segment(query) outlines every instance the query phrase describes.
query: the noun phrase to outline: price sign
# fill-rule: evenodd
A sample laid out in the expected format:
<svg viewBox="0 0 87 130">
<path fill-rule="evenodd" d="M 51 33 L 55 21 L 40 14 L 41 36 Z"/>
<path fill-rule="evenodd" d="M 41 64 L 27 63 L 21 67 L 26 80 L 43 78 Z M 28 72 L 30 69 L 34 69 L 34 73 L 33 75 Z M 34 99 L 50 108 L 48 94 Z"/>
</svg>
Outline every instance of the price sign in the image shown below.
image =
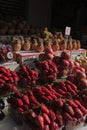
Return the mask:
<svg viewBox="0 0 87 130">
<path fill-rule="evenodd" d="M 66 26 L 65 31 L 65 35 L 68 36 L 69 36 L 71 31 L 71 27 Z"/>
<path fill-rule="evenodd" d="M 75 60 L 75 57 L 82 54 L 81 53 L 80 51 L 72 51 L 71 54 L 71 59 L 74 60 Z"/>
</svg>

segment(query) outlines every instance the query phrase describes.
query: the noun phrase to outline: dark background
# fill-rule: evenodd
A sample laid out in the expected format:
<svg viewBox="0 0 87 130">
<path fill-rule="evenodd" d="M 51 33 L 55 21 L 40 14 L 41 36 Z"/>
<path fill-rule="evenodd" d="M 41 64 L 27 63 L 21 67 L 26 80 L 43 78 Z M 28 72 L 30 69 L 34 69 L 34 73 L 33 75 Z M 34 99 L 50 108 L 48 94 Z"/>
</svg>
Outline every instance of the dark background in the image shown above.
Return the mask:
<svg viewBox="0 0 87 130">
<path fill-rule="evenodd" d="M 52 9 L 51 25 L 52 27 L 61 28 L 59 29 L 64 29 L 65 26 L 70 26 L 72 29 L 73 33 L 79 33 L 77 34 L 85 33 L 85 28 L 87 25 L 87 1 L 85 0 L 71 0 L 73 1 L 67 0 L 68 1 L 64 0 L 53 0 Z"/>
<path fill-rule="evenodd" d="M 65 26 L 70 26 L 72 31 L 71 30 L 72 35 L 77 36 L 75 37 L 79 36 L 78 37 L 83 34 L 86 34 L 87 32 L 86 25 L 87 27 L 87 0 L 0 0 L 0 13 L 4 15 L 19 16 L 21 15 L 22 16 L 26 18 L 29 22 L 29 24 L 33 24 L 32 25 L 45 27 L 46 26 L 53 29 L 60 30 L 64 32 Z"/>
</svg>

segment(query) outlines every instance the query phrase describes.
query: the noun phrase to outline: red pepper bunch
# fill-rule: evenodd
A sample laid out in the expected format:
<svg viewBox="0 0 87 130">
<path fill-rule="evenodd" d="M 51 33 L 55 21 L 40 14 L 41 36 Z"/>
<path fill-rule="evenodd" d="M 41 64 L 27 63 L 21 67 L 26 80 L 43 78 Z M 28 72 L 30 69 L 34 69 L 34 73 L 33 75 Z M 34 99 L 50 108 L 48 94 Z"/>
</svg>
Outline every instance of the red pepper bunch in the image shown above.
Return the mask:
<svg viewBox="0 0 87 130">
<path fill-rule="evenodd" d="M 53 61 L 56 65 L 58 70 L 58 72 L 57 77 L 60 78 L 66 76 L 70 74 L 74 66 L 74 60 L 73 62 L 70 58 L 70 53 L 67 51 L 63 51 L 60 56 L 54 56 Z"/>
<path fill-rule="evenodd" d="M 16 72 L 10 70 L 2 66 L 0 68 L 0 95 L 7 94 L 8 94 L 8 92 L 17 90 L 16 85 L 17 85 L 18 77 L 16 73 Z"/>
<path fill-rule="evenodd" d="M 80 101 L 81 104 L 87 108 L 87 89 L 83 89 L 85 90 L 79 92 L 78 95 L 77 94 L 74 98 Z"/>
<path fill-rule="evenodd" d="M 53 89 L 51 85 L 47 84 L 49 85 L 43 86 L 37 86 L 34 90 L 34 94 L 36 98 L 37 98 L 40 103 L 42 102 L 46 104 L 48 104 L 52 102 L 52 101 L 57 99 L 58 98 L 62 97 L 62 95 L 58 93 Z"/>
<path fill-rule="evenodd" d="M 43 83 L 47 83 L 55 81 L 57 77 L 57 69 L 56 65 L 51 61 L 53 60 L 45 60 L 43 61 L 38 61 L 36 64 L 36 68 L 38 69 L 39 75 L 39 82 Z"/>
<path fill-rule="evenodd" d="M 19 93 L 21 92 L 17 91 L 13 94 L 9 97 L 11 98 L 8 98 L 8 102 L 14 110 L 19 111 L 17 112 L 22 112 L 27 111 L 32 108 L 39 106 L 40 103 L 39 103 L 33 94 L 33 93 L 31 90 L 23 93 Z"/>
<path fill-rule="evenodd" d="M 28 66 L 22 65 L 19 70 L 17 74 L 18 74 L 19 80 L 19 86 L 21 87 L 25 87 L 26 89 L 26 87 L 30 88 L 31 86 L 35 86 L 36 85 L 36 81 L 38 77 L 38 76 L 37 72 L 29 68 Z"/>
<path fill-rule="evenodd" d="M 22 93 L 18 92 L 15 92 L 9 99 L 8 97 L 8 101 L 12 107 L 13 108 L 17 111 L 19 112 L 23 112 L 23 118 L 25 122 L 28 126 L 29 123 L 29 127 L 33 129 L 34 130 L 56 130 L 60 127 L 64 125 L 69 121 L 73 122 L 77 122 L 79 119 L 79 123 L 80 123 L 84 120 L 84 116 L 87 115 L 87 110 L 83 105 L 83 104 L 79 102 L 79 101 L 75 99 L 71 99 L 65 98 L 61 99 L 63 96 L 53 89 L 53 87 L 49 84 L 45 86 L 38 86 L 36 87 L 32 90 L 26 91 Z M 67 81 L 66 81 L 67 83 L 69 82 Z M 75 87 L 74 85 L 73 89 Z M 45 104 L 42 104 L 43 103 Z"/>
<path fill-rule="evenodd" d="M 52 109 L 48 109 L 44 104 L 41 104 L 40 107 L 29 111 L 29 112 L 24 113 L 23 117 L 26 124 L 28 124 L 31 129 L 36 130 L 58 130 L 61 125 L 62 127 L 63 123 L 63 119 L 61 115 L 59 114 L 56 115 Z M 39 109 L 39 113 L 38 111 Z"/>
<path fill-rule="evenodd" d="M 66 82 L 54 82 L 53 87 L 56 91 L 57 92 L 63 96 L 61 97 L 67 98 L 77 94 L 78 92 L 76 85 L 75 85 L 71 82 L 68 80 L 64 81 Z"/>
<path fill-rule="evenodd" d="M 66 121 L 64 122 L 69 121 L 77 121 L 78 119 L 82 119 L 87 113 L 87 109 L 77 100 L 69 99 L 65 100 L 63 99 L 59 99 L 55 101 L 55 104 L 56 110 L 60 111 L 61 115 L 62 113 L 63 119 Z"/>
</svg>

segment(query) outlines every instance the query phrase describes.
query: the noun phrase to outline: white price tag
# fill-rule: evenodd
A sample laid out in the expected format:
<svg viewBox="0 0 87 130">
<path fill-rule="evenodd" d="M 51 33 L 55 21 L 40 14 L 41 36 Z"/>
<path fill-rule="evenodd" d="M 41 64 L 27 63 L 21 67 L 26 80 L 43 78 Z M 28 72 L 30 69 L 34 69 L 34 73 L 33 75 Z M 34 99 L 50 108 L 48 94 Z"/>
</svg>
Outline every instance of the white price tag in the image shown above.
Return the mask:
<svg viewBox="0 0 87 130">
<path fill-rule="evenodd" d="M 7 54 L 7 58 L 10 59 L 14 58 L 13 57 L 13 53 L 12 52 L 8 52 Z"/>
<path fill-rule="evenodd" d="M 65 35 L 68 35 L 69 36 L 71 31 L 71 27 L 66 26 L 65 31 Z"/>
</svg>

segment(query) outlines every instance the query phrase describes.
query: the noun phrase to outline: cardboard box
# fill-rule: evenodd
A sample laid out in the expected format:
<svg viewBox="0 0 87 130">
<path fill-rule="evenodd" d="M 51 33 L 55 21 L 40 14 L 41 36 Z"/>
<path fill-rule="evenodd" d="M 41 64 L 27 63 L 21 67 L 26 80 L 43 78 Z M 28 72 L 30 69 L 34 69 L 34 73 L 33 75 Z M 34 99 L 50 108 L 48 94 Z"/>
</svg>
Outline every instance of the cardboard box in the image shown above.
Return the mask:
<svg viewBox="0 0 87 130">
<path fill-rule="evenodd" d="M 28 51 L 22 51 L 18 52 L 14 52 L 14 57 L 15 59 L 18 63 L 26 65 L 30 67 L 31 68 L 35 68 L 35 65 L 34 61 L 38 60 L 39 56 L 41 53 L 39 53 L 31 51 L 27 52 Z"/>
</svg>

